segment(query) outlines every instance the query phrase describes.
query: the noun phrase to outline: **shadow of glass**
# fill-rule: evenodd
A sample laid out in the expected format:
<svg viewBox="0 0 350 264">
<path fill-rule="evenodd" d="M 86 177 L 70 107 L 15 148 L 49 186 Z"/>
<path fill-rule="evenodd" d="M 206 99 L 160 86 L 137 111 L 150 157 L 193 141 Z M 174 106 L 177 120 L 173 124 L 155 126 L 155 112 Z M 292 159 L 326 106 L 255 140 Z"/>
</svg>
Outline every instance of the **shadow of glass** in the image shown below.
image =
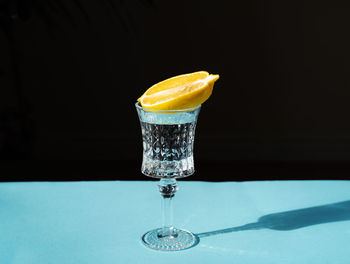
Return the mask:
<svg viewBox="0 0 350 264">
<path fill-rule="evenodd" d="M 207 232 L 196 234 L 199 239 L 204 237 L 240 231 L 263 229 L 269 229 L 283 231 L 288 231 L 306 227 L 314 225 L 334 222 L 350 220 L 350 200 L 341 202 L 324 205 L 277 213 L 265 215 L 259 218 L 257 222 L 253 223 L 249 223 L 245 225 L 223 229 Z"/>
</svg>

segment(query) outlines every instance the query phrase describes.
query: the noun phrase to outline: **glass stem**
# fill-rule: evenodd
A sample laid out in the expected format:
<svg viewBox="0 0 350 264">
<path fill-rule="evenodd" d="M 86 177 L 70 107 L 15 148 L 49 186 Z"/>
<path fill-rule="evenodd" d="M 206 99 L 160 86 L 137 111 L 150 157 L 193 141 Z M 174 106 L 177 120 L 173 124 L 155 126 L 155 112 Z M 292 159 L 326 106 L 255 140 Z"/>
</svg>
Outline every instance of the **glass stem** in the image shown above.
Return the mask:
<svg viewBox="0 0 350 264">
<path fill-rule="evenodd" d="M 161 179 L 158 185 L 159 190 L 162 196 L 162 220 L 163 222 L 162 227 L 159 233 L 158 232 L 158 237 L 175 237 L 177 236 L 176 231 L 173 225 L 173 217 L 172 198 L 174 197 L 175 193 L 178 189 L 178 185 L 176 179 L 172 178 L 164 178 L 162 179 Z"/>
</svg>

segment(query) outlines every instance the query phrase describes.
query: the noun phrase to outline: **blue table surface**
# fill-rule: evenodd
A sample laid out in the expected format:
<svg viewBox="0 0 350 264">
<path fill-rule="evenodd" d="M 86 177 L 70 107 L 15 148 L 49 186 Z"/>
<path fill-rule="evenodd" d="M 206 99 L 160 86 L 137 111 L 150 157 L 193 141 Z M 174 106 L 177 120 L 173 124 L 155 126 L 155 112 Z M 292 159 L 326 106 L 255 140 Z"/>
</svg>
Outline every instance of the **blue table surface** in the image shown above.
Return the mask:
<svg viewBox="0 0 350 264">
<path fill-rule="evenodd" d="M 174 198 L 175 226 L 190 230 L 200 237 L 199 245 L 186 250 L 174 252 L 164 252 L 148 249 L 141 244 L 140 237 L 144 232 L 160 226 L 160 197 L 155 181 L 52 182 L 0 183 L 0 264 L 50 263 L 54 264 L 83 263 L 168 263 L 270 263 L 286 264 L 291 263 L 350 263 L 350 181 L 272 181 L 211 183 L 205 182 L 183 182 L 179 180 L 179 190 Z"/>
</svg>

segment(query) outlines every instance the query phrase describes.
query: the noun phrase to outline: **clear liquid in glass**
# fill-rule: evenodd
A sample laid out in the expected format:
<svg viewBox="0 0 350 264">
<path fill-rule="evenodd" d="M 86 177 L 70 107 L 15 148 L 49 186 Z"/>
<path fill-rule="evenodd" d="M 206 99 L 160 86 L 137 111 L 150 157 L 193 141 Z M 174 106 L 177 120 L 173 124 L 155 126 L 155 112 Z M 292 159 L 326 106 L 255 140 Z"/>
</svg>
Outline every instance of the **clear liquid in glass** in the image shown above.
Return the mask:
<svg viewBox="0 0 350 264">
<path fill-rule="evenodd" d="M 142 134 L 143 140 L 143 154 L 142 173 L 150 177 L 163 178 L 171 178 L 175 177 L 177 178 L 191 176 L 194 172 L 193 147 L 196 121 L 192 122 L 175 124 L 156 124 L 141 121 Z"/>
</svg>

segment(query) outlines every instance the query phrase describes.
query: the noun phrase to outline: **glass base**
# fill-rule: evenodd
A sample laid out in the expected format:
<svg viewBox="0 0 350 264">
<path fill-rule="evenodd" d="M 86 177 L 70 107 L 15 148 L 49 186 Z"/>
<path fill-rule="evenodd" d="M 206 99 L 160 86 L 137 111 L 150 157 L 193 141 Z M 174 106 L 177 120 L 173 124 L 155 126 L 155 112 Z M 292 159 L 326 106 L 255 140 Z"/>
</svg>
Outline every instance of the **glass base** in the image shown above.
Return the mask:
<svg viewBox="0 0 350 264">
<path fill-rule="evenodd" d="M 196 245 L 197 238 L 190 232 L 185 230 L 175 229 L 175 236 L 171 236 L 161 237 L 158 235 L 163 229 L 159 228 L 150 231 L 146 233 L 142 236 L 142 241 L 144 245 L 152 249 L 158 250 L 169 251 L 174 251 L 186 249 Z"/>
</svg>

